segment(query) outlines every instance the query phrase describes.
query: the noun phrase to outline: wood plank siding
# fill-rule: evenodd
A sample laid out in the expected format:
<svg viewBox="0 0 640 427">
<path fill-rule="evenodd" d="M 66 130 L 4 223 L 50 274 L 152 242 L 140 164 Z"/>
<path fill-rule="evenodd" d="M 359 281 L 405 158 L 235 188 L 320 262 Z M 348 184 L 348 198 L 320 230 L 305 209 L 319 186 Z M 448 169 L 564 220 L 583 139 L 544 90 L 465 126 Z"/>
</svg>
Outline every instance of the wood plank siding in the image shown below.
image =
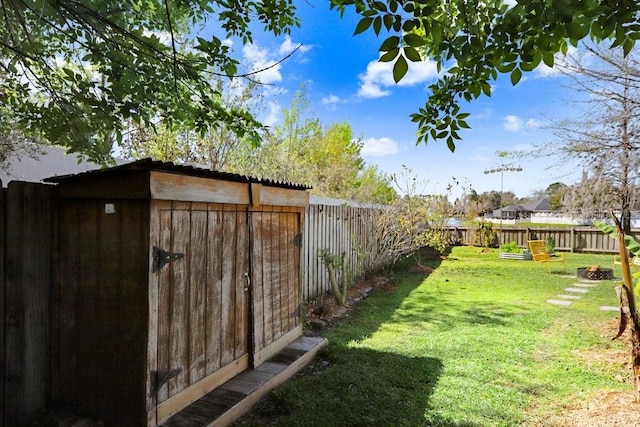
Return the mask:
<svg viewBox="0 0 640 427">
<path fill-rule="evenodd" d="M 157 241 L 153 244 L 169 252 L 182 254 L 183 258 L 171 262 L 156 272 L 158 291 L 157 371 L 163 373 L 179 370 L 157 389 L 157 402 L 160 407 L 158 418 L 163 420 L 181 407 L 174 402 L 183 402 L 186 398 L 170 399 L 187 390 L 188 404 L 248 367 L 249 330 L 248 317 L 248 299 L 245 288 L 248 271 L 248 241 L 247 206 L 193 202 L 152 201 L 153 214 L 160 217 L 160 228 Z M 218 370 L 231 366 L 223 377 Z M 206 386 L 191 387 L 206 379 Z M 217 374 L 215 382 L 210 376 Z"/>
<path fill-rule="evenodd" d="M 302 239 L 301 232 L 304 210 L 299 208 L 275 207 L 265 208 L 260 212 L 251 212 L 251 222 L 253 243 L 251 256 L 253 269 L 251 276 L 251 286 L 253 306 L 253 366 L 261 364 L 269 357 L 291 342 L 291 338 L 279 341 L 293 330 L 298 331 L 301 321 L 302 288 L 301 283 L 301 251 Z M 275 347 L 270 346 L 278 341 Z"/>
<path fill-rule="evenodd" d="M 145 419 L 131 414 L 144 414 L 145 369 L 146 357 L 147 288 L 139 283 L 144 283 L 148 266 L 146 245 L 148 232 L 145 226 L 148 216 L 148 203 L 140 200 L 122 200 L 108 202 L 115 205 L 115 213 L 106 213 L 104 201 L 89 199 L 63 199 L 60 203 L 60 285 L 57 289 L 59 311 L 57 327 L 58 356 L 52 361 L 55 372 L 54 403 L 57 407 L 82 414 L 94 414 L 104 420 L 122 425 L 139 425 Z M 119 408 L 116 414 L 106 408 Z"/>
<path fill-rule="evenodd" d="M 0 341 L 2 345 L 2 404 L 3 411 L 0 423 L 8 426 L 21 425 L 29 415 L 45 412 L 48 408 L 51 379 L 49 354 L 51 343 L 51 292 L 54 273 L 53 262 L 55 255 L 55 234 L 54 225 L 56 221 L 54 188 L 47 185 L 19 182 L 11 182 L 6 190 L 2 190 L 3 203 L 0 208 L 0 227 L 4 228 L 0 252 L 2 266 L 0 270 L 3 274 L 2 287 L 2 331 Z"/>
<path fill-rule="evenodd" d="M 319 295 L 329 292 L 331 288 L 329 283 L 328 274 L 320 256 L 322 250 L 326 249 L 331 253 L 337 255 L 344 253 L 348 272 L 352 277 L 356 277 L 366 272 L 376 271 L 386 266 L 387 262 L 384 255 L 380 253 L 375 226 L 375 220 L 379 213 L 381 208 L 356 207 L 345 205 L 334 205 L 312 204 L 306 209 L 303 246 L 304 250 L 304 280 L 303 297 L 306 302 Z"/>
</svg>

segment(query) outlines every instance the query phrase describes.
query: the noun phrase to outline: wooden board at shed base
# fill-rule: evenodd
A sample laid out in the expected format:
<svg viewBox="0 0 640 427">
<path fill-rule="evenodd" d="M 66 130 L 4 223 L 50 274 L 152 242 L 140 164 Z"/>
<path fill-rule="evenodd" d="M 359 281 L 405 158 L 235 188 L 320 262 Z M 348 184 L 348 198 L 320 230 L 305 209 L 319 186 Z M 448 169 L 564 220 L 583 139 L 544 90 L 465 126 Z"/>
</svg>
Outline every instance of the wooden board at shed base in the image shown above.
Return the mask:
<svg viewBox="0 0 640 427">
<path fill-rule="evenodd" d="M 168 419 L 161 427 L 209 427 L 228 426 L 247 412 L 263 397 L 271 390 L 282 384 L 311 362 L 319 350 L 328 343 L 325 338 L 311 337 L 300 337 L 283 349 L 271 359 L 255 369 L 245 371 Z"/>
</svg>

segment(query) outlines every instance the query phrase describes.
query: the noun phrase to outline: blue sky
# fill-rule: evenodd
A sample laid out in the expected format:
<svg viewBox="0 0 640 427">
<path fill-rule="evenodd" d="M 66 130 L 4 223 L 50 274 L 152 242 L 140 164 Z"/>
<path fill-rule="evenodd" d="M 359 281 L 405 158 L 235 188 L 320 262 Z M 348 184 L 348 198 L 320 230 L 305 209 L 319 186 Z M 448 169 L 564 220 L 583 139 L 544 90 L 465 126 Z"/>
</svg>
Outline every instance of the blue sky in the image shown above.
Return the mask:
<svg viewBox="0 0 640 427">
<path fill-rule="evenodd" d="M 287 109 L 300 85 L 305 83 L 311 111 L 325 125 L 346 120 L 351 124 L 355 135 L 364 141 L 363 154 L 365 161 L 388 173 L 401 173 L 403 165 L 410 168 L 426 185 L 425 192 L 442 194 L 455 177 L 461 184 L 470 185 L 479 193 L 500 189 L 500 174 L 486 174 L 483 172 L 505 162 L 496 155 L 498 151 L 519 151 L 550 141 L 551 137 L 542 127 L 548 117 L 558 118 L 570 115 L 572 93 L 564 88 L 566 78 L 544 67 L 526 75 L 514 88 L 506 75 L 494 84 L 492 98 L 484 97 L 462 107 L 472 114 L 468 121 L 472 129 L 463 133 L 455 152 L 451 153 L 443 142 L 416 145 L 416 127 L 409 116 L 424 104 L 427 98 L 427 86 L 436 80 L 436 69 L 433 63 L 411 64 L 409 74 L 397 85 L 393 83 L 390 64 L 377 63 L 378 47 L 382 40 L 369 33 L 352 36 L 358 17 L 348 12 L 342 20 L 337 12 L 329 10 L 327 0 L 309 0 L 296 3 L 302 26 L 293 30 L 291 35 L 278 38 L 256 31 L 253 45 L 243 46 L 234 43 L 234 49 L 242 49 L 243 62 L 253 69 L 261 69 L 274 64 L 302 43 L 301 48 L 285 61 L 255 76 L 259 80 L 270 85 L 264 90 L 269 103 L 261 118 L 266 124 L 277 124 L 282 118 L 282 109 Z M 578 179 L 581 169 L 568 165 L 547 169 L 554 161 L 528 158 L 507 162 L 522 167 L 522 172 L 505 172 L 503 190 L 513 192 L 519 197 L 524 197 L 557 181 L 572 184 Z M 454 190 L 455 197 L 462 190 Z"/>
</svg>

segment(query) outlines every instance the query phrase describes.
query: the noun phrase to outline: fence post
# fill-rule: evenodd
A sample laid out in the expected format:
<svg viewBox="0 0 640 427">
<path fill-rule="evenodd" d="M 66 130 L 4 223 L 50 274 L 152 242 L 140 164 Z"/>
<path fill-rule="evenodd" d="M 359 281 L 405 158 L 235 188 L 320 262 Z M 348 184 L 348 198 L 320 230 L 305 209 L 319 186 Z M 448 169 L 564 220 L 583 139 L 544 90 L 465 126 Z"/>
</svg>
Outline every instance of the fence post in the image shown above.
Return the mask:
<svg viewBox="0 0 640 427">
<path fill-rule="evenodd" d="M 570 252 L 573 253 L 575 249 L 576 245 L 575 238 L 575 231 L 574 227 L 571 227 L 570 238 L 570 246 L 571 244 Z"/>
<path fill-rule="evenodd" d="M 6 413 L 5 402 L 5 388 L 6 378 L 5 367 L 6 363 L 5 352 L 5 306 L 6 302 L 5 287 L 6 282 L 5 265 L 6 237 L 6 191 L 3 187 L 1 179 L 0 182 L 0 427 L 4 427 L 6 424 L 5 417 Z"/>
</svg>

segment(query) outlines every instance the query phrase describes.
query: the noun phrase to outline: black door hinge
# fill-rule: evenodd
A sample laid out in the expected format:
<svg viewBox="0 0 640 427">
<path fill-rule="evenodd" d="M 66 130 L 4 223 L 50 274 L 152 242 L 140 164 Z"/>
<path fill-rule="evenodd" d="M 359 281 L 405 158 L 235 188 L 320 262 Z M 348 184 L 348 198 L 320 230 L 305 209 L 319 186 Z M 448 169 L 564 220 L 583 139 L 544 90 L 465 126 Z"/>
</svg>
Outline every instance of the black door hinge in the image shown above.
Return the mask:
<svg viewBox="0 0 640 427">
<path fill-rule="evenodd" d="M 184 253 L 171 253 L 154 246 L 153 251 L 153 267 L 152 271 L 155 272 L 159 270 L 167 264 L 173 261 L 180 259 L 184 257 Z"/>
<path fill-rule="evenodd" d="M 182 368 L 177 368 L 172 370 L 166 371 L 151 371 L 151 395 L 155 396 L 163 385 L 167 383 L 172 378 L 178 375 L 182 372 Z"/>
</svg>

